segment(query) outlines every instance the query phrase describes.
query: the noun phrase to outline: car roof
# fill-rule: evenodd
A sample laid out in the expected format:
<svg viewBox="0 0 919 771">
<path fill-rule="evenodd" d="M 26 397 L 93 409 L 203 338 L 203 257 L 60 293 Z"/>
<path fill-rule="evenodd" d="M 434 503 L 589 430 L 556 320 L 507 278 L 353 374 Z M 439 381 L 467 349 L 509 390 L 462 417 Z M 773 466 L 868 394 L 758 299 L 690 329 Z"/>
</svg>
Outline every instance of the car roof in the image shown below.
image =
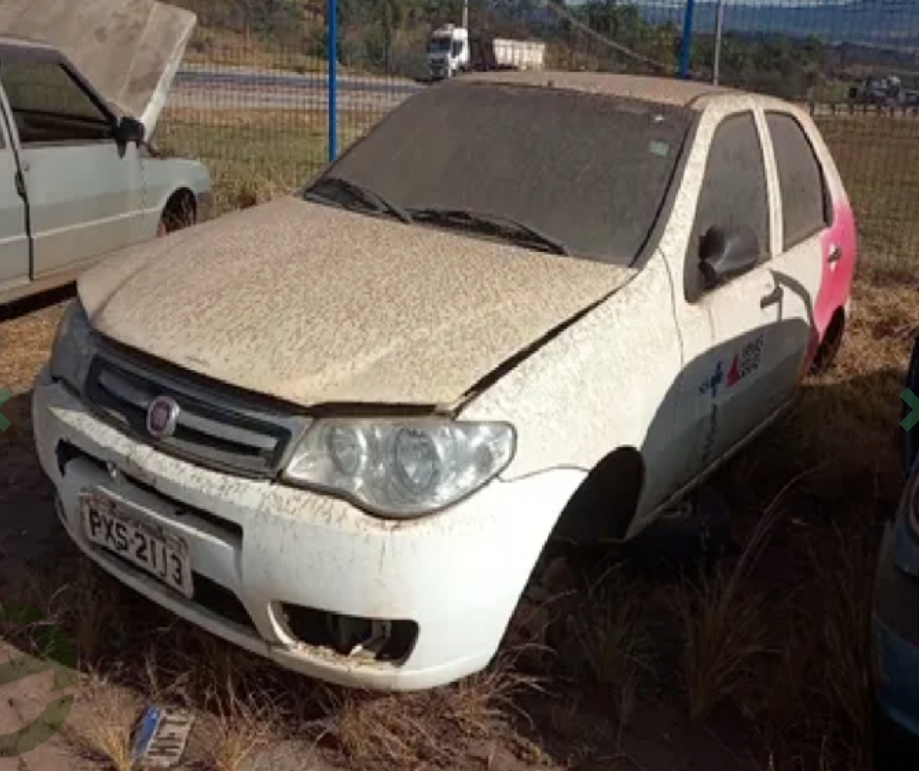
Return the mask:
<svg viewBox="0 0 919 771">
<path fill-rule="evenodd" d="M 665 77 L 595 72 L 541 71 L 498 71 L 482 73 L 474 73 L 462 76 L 462 81 L 550 88 L 602 94 L 617 97 L 626 97 L 648 102 L 701 110 L 710 98 L 744 95 L 758 96 L 746 92 L 702 82 Z"/>
</svg>

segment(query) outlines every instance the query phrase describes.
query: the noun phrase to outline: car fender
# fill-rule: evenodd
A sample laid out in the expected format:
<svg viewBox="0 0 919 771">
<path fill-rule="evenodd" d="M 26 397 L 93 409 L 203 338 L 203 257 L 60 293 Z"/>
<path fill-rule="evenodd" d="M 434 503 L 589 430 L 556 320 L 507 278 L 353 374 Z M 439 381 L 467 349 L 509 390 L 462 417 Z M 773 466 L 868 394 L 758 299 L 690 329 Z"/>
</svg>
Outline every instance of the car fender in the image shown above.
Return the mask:
<svg viewBox="0 0 919 771">
<path fill-rule="evenodd" d="M 492 552 L 497 546 L 500 551 L 500 561 L 482 552 L 484 574 L 468 577 L 472 594 L 482 594 L 483 587 L 475 588 L 480 581 L 488 582 L 495 597 L 500 598 L 494 617 L 482 620 L 484 639 L 490 640 L 495 653 L 531 580 L 542 563 L 542 558 L 565 508 L 588 476 L 587 471 L 573 467 L 551 469 L 511 481 L 499 480 L 492 484 L 480 503 L 495 514 L 488 515 L 493 531 L 484 535 L 480 533 L 475 538 L 495 539 L 485 551 Z"/>
<path fill-rule="evenodd" d="M 143 159 L 145 185 L 147 190 L 148 210 L 155 218 L 153 225 L 154 234 L 160 216 L 171 197 L 179 190 L 186 189 L 190 191 L 198 202 L 212 195 L 212 180 L 207 168 L 202 163 L 193 160 L 177 158 L 158 158 L 153 157 Z"/>
<path fill-rule="evenodd" d="M 649 523 L 642 519 L 677 490 L 688 449 L 674 435 L 683 359 L 679 333 L 673 313 L 671 282 L 665 261 L 657 254 L 644 269 L 609 298 L 524 359 L 465 405 L 460 414 L 462 419 L 506 421 L 514 425 L 518 439 L 515 456 L 504 477 L 513 480 L 550 468 L 576 468 L 586 475 L 618 448 L 634 448 L 643 460 L 641 491 L 629 535 Z"/>
</svg>

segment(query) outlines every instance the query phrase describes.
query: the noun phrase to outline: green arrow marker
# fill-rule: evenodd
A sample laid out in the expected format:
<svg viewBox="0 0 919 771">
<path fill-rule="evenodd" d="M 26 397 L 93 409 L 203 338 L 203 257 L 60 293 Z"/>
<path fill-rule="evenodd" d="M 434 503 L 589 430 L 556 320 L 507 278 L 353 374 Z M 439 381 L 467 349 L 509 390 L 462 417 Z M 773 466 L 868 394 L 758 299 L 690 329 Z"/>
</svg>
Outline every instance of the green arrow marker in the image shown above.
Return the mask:
<svg viewBox="0 0 919 771">
<path fill-rule="evenodd" d="M 5 432 L 11 425 L 11 421 L 0 412 L 0 432 Z M 0 391 L 0 406 L 2 406 L 5 402 L 11 398 L 11 394 L 3 387 Z"/>
<path fill-rule="evenodd" d="M 913 410 L 902 420 L 900 424 L 906 431 L 910 431 L 919 421 L 919 398 L 908 388 L 901 393 L 900 398 Z"/>
</svg>

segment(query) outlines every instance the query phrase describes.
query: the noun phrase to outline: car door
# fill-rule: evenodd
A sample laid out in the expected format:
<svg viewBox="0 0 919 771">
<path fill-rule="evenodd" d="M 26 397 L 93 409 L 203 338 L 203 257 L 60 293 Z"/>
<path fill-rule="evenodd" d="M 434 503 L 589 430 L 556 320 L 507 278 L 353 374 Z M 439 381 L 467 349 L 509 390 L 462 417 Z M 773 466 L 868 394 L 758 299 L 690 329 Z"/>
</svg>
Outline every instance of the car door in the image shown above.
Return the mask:
<svg viewBox="0 0 919 771">
<path fill-rule="evenodd" d="M 677 235 L 666 239 L 665 249 L 674 278 L 674 307 L 683 347 L 684 361 L 674 433 L 681 445 L 683 461 L 679 483 L 686 483 L 710 466 L 767 419 L 781 403 L 784 390 L 779 370 L 781 345 L 776 335 L 781 299 L 771 267 L 776 216 L 770 205 L 770 189 L 766 156 L 753 100 L 744 97 L 723 108 L 717 101 L 702 113 L 675 211 L 688 211 L 688 217 L 675 219 Z M 706 289 L 700 267 L 700 247 L 704 236 L 713 226 L 724 230 L 747 228 L 755 235 L 755 261 L 746 271 L 710 289 Z"/>
<path fill-rule="evenodd" d="M 5 90 L 18 135 L 21 166 L 28 195 L 33 254 L 33 277 L 41 277 L 76 265 L 139 241 L 143 234 L 144 187 L 136 144 L 119 145 L 113 138 L 115 119 L 98 97 L 84 85 L 64 60 L 42 50 L 41 55 L 33 53 L 7 57 L 0 63 L 0 80 Z"/>
<path fill-rule="evenodd" d="M 775 182 L 778 204 L 781 213 L 778 236 L 781 252 L 774 261 L 775 270 L 785 290 L 783 301 L 784 316 L 807 317 L 807 330 L 796 327 L 794 335 L 789 328 L 784 340 L 787 366 L 790 376 L 801 378 L 837 312 L 846 306 L 854 275 L 856 252 L 854 217 L 838 179 L 833 179 L 836 171 L 825 148 L 818 149 L 819 137 L 807 118 L 800 119 L 790 111 L 767 109 L 763 115 L 767 146 L 775 160 Z"/>
<path fill-rule="evenodd" d="M 23 193 L 16 154 L 11 139 L 2 97 L 0 97 L 0 291 L 28 282 L 30 275 L 30 249 L 26 205 Z"/>
</svg>

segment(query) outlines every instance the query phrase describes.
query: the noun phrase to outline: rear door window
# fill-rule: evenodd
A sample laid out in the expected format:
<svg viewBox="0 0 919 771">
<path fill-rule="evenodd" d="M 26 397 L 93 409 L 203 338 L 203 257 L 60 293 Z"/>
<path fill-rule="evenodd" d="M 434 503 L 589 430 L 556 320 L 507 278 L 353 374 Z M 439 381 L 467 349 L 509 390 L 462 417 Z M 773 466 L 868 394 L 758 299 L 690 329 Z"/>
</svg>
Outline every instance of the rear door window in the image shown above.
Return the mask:
<svg viewBox="0 0 919 771">
<path fill-rule="evenodd" d="M 831 218 L 829 201 L 822 167 L 802 126 L 792 115 L 778 112 L 766 112 L 766 119 L 773 145 L 778 174 L 782 205 L 783 229 L 783 250 L 788 250 L 829 226 Z"/>
</svg>

